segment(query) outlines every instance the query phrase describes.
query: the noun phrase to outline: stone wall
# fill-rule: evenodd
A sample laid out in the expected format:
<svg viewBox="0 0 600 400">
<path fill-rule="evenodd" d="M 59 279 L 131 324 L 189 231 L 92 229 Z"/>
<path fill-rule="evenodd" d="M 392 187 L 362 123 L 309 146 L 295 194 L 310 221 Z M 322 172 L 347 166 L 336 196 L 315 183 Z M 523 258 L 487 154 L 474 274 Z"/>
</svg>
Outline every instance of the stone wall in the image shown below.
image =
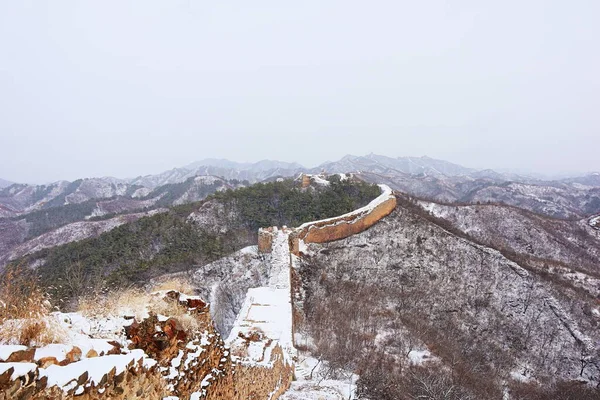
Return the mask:
<svg viewBox="0 0 600 400">
<path fill-rule="evenodd" d="M 259 253 L 269 253 L 272 251 L 273 237 L 275 231 L 273 227 L 267 228 L 260 228 L 258 234 L 258 249 Z"/>
<path fill-rule="evenodd" d="M 206 396 L 206 400 L 215 400 L 236 399 L 243 400 L 250 399 L 254 400 L 271 399 L 278 399 L 289 387 L 293 378 L 293 366 L 285 362 L 283 352 L 280 346 L 277 345 L 272 351 L 271 366 L 258 365 L 241 362 L 234 365 L 232 373 L 211 387 Z"/>
<path fill-rule="evenodd" d="M 367 229 L 392 212 L 396 206 L 396 198 L 387 186 L 382 186 L 383 193 L 376 199 L 367 206 L 350 213 L 336 217 L 307 223 L 296 229 L 290 236 L 290 249 L 293 255 L 300 255 L 300 241 L 307 243 L 323 243 L 343 239 L 363 231 Z"/>
<path fill-rule="evenodd" d="M 4 362 L 0 362 L 0 400 L 16 399 L 63 400 L 75 398 L 85 400 L 116 399 L 140 399 L 149 400 L 175 396 L 182 400 L 187 399 L 194 393 L 199 393 L 203 399 L 216 400 L 233 399 L 276 399 L 288 388 L 293 376 L 293 365 L 285 362 L 281 348 L 277 346 L 272 352 L 270 363 L 260 366 L 245 364 L 243 360 L 233 361 L 228 348 L 212 323 L 208 305 L 198 298 L 184 296 L 171 290 L 165 297 L 168 301 L 177 301 L 187 312 L 195 317 L 197 324 L 194 328 L 185 327 L 177 317 L 166 318 L 150 313 L 149 317 L 139 322 L 135 321 L 125 329 L 130 349 L 119 349 L 118 343 L 110 354 L 98 356 L 88 354 L 88 358 L 75 357 L 54 367 L 68 367 L 73 378 L 60 387 L 48 381 L 46 368 L 33 360 L 34 351 L 27 350 L 16 352 Z M 86 370 L 86 362 L 92 356 L 95 362 L 109 366 L 99 380 L 96 372 Z M 136 353 L 118 374 L 112 357 Z M 94 373 L 97 381 L 91 381 Z"/>
</svg>

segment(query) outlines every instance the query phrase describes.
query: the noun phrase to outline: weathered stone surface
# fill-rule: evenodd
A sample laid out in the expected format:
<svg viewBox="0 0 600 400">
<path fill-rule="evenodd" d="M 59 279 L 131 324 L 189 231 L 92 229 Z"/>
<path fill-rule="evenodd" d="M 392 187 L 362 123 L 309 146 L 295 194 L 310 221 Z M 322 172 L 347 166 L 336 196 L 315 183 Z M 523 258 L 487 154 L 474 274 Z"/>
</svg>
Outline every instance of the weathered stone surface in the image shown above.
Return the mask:
<svg viewBox="0 0 600 400">
<path fill-rule="evenodd" d="M 19 350 L 14 352 L 10 355 L 6 361 L 7 362 L 33 362 L 34 357 L 35 353 L 35 348 L 30 348 L 32 349 L 23 350 Z"/>
<path fill-rule="evenodd" d="M 259 253 L 270 253 L 272 250 L 274 230 L 271 226 L 268 228 L 260 228 L 258 234 L 258 247 Z"/>
<path fill-rule="evenodd" d="M 80 361 L 80 360 L 82 356 L 82 352 L 80 348 L 76 346 L 74 346 L 68 353 L 67 351 L 66 357 L 64 361 L 64 364 L 62 362 L 61 365 L 64 365 L 74 362 Z"/>
<path fill-rule="evenodd" d="M 59 363 L 56 357 L 55 357 L 49 356 L 51 357 L 45 357 L 41 358 L 37 361 L 37 365 L 41 368 L 46 368 L 52 365 L 58 365 Z"/>
<path fill-rule="evenodd" d="M 92 349 L 91 349 L 87 352 L 86 357 L 87 358 L 91 358 L 98 357 L 98 354 L 96 350 Z"/>
</svg>

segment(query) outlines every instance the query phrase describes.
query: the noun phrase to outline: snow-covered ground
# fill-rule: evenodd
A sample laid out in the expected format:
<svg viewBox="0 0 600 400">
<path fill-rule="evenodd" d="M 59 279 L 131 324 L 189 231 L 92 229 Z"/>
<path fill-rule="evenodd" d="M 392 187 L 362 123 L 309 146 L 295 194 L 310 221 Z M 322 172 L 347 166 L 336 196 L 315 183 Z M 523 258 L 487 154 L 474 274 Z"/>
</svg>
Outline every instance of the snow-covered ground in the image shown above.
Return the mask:
<svg viewBox="0 0 600 400">
<path fill-rule="evenodd" d="M 592 228 L 600 230 L 600 215 L 593 217 L 590 219 L 589 220 L 589 224 Z"/>
<path fill-rule="evenodd" d="M 248 289 L 245 301 L 227 340 L 233 354 L 240 357 L 244 356 L 249 362 L 270 363 L 270 353 L 276 345 L 280 345 L 290 360 L 296 353 L 292 340 L 292 310 L 290 294 L 290 280 L 289 271 L 290 255 L 288 241 L 289 231 L 278 230 L 274 239 L 271 261 L 271 268 L 268 286 Z M 258 332 L 260 339 L 248 342 L 240 336 L 249 337 Z"/>
<path fill-rule="evenodd" d="M 35 349 L 33 362 L 7 362 L 0 363 L 0 374 L 13 366 L 14 370 L 11 379 L 15 379 L 37 369 L 40 378 L 47 377 L 48 381 L 48 387 L 57 386 L 66 392 L 83 383 L 77 382 L 85 371 L 89 374 L 84 386 L 98 385 L 102 378 L 114 368 L 117 374 L 122 373 L 131 362 L 142 361 L 144 366 L 150 367 L 156 363 L 141 350 L 128 350 L 123 328 L 134 321 L 119 317 L 109 317 L 100 319 L 88 319 L 77 313 L 60 313 L 56 312 L 47 317 L 48 321 L 58 333 L 64 337 L 61 344 L 49 344 Z M 0 345 L 0 361 L 8 360 L 12 354 L 26 350 L 25 346 L 9 344 Z M 44 360 L 56 359 L 45 366 Z M 70 363 L 66 365 L 56 365 L 66 360 Z M 118 349 L 118 354 L 108 354 Z"/>
</svg>

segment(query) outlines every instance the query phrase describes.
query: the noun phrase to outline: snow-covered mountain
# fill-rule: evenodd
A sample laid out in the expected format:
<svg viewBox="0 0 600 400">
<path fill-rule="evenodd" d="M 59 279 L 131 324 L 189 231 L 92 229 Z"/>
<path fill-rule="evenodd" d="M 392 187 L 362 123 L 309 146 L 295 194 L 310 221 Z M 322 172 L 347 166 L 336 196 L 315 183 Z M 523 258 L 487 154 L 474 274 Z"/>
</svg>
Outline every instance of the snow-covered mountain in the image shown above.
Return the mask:
<svg viewBox="0 0 600 400">
<path fill-rule="evenodd" d="M 359 176 L 370 182 L 385 183 L 395 189 L 411 195 L 441 202 L 478 204 L 493 203 L 512 205 L 539 213 L 554 217 L 565 218 L 580 218 L 600 212 L 600 186 L 590 186 L 568 181 L 512 181 L 486 171 L 486 177 L 482 177 L 478 172 L 471 175 L 459 176 L 410 175 L 405 173 L 389 171 L 380 173 L 363 171 Z"/>
<path fill-rule="evenodd" d="M 242 171 L 245 170 L 257 172 L 262 172 L 277 169 L 305 169 L 305 167 L 297 163 L 293 162 L 292 163 L 274 160 L 263 160 L 253 163 L 241 163 L 224 159 L 204 159 L 190 164 L 184 167 L 187 169 L 193 170 L 202 167 L 208 166 L 229 169 L 233 169 Z"/>
<path fill-rule="evenodd" d="M 131 185 L 113 178 L 91 178 L 77 180 L 73 182 L 61 181 L 45 185 L 15 184 L 0 190 L 0 204 L 5 210 L 5 216 L 12 216 L 41 209 L 56 207 L 72 204 L 79 204 L 94 199 L 108 198 L 127 195 L 131 189 Z"/>
<path fill-rule="evenodd" d="M 46 185 L 36 185 L 14 184 L 0 190 L 0 217 L 9 217 L 36 210 L 70 204 L 80 204 L 90 200 L 122 196 L 141 199 L 146 197 L 161 186 L 179 184 L 197 176 L 215 176 L 225 180 L 234 180 L 252 183 L 283 177 L 294 177 L 301 173 L 348 173 L 359 172 L 374 181 L 387 179 L 394 188 L 416 195 L 430 197 L 444 201 L 471 201 L 475 191 L 491 186 L 499 187 L 508 182 L 516 182 L 530 186 L 535 193 L 533 186 L 549 186 L 579 191 L 600 187 L 600 173 L 554 181 L 546 181 L 527 176 L 498 172 L 490 169 L 478 170 L 425 156 L 421 157 L 392 157 L 370 154 L 365 156 L 347 155 L 337 161 L 327 162 L 313 168 L 306 168 L 299 164 L 272 160 L 264 160 L 253 163 L 242 163 L 221 159 L 205 159 L 157 174 L 142 176 L 125 180 L 110 177 L 82 179 L 73 182 L 61 181 Z M 475 201 L 494 201 L 490 197 L 504 197 L 502 187 L 489 190 L 495 194 L 483 195 Z M 545 212 L 543 207 L 531 207 L 537 211 Z M 557 215 L 568 215 L 569 212 L 558 211 Z"/>
<path fill-rule="evenodd" d="M 179 183 L 167 184 L 151 189 L 105 178 L 80 180 L 72 183 L 66 182 L 38 186 L 24 185 L 13 185 L 0 191 L 0 267 L 10 259 L 42 249 L 97 236 L 116 227 L 168 207 L 199 201 L 218 191 L 239 188 L 244 185 L 237 181 L 229 181 L 213 176 L 196 176 Z"/>
<path fill-rule="evenodd" d="M 13 184 L 13 182 L 8 181 L 1 178 L 0 179 L 0 189 L 7 187 Z"/>
<path fill-rule="evenodd" d="M 513 393 L 527 389 L 527 382 L 542 385 L 549 393 L 539 397 L 526 396 L 509 398 L 533 399 L 570 398 L 555 395 L 551 385 L 558 381 L 577 382 L 578 387 L 595 386 L 600 379 L 600 337 L 597 327 L 600 316 L 597 300 L 599 283 L 597 250 L 577 256 L 579 245 L 599 247 L 600 239 L 590 229 L 573 239 L 569 236 L 581 228 L 575 223 L 565 228 L 560 223 L 544 225 L 534 218 L 525 218 L 509 208 L 429 207 L 433 216 L 409 201 L 401 201 L 393 213 L 368 230 L 345 239 L 323 244 L 309 244 L 299 272 L 302 285 L 304 315 L 296 329 L 311 338 L 309 345 L 330 360 L 329 364 L 350 367 L 361 364 L 359 384 L 366 398 L 398 399 L 406 393 L 424 393 L 422 386 L 452 388 L 453 394 L 464 390 L 464 395 L 450 398 L 501 399 L 509 390 Z M 578 269 L 580 259 L 596 260 L 588 269 Z M 427 354 L 428 364 L 415 361 L 422 354 Z M 561 233 L 553 234 L 550 229 L 561 229 Z M 598 398 L 575 395 L 571 398 Z"/>
<path fill-rule="evenodd" d="M 270 178 L 283 176 L 290 177 L 306 170 L 302 167 L 289 167 L 286 163 L 272 162 L 268 161 L 252 164 L 246 167 L 242 164 L 225 161 L 216 165 L 197 165 L 190 167 L 177 168 L 155 175 L 149 175 L 135 178 L 130 180 L 130 184 L 143 186 L 149 188 L 155 188 L 164 185 L 178 183 L 195 176 L 206 176 L 208 175 L 217 176 L 227 180 L 233 180 L 246 181 L 250 183 L 259 182 Z M 235 168 L 221 166 L 219 165 L 239 165 Z"/>
<path fill-rule="evenodd" d="M 338 161 L 324 163 L 314 169 L 318 171 L 323 170 L 329 173 L 344 173 L 362 171 L 374 173 L 402 173 L 414 175 L 455 176 L 464 176 L 476 172 L 476 170 L 460 166 L 446 161 L 434 159 L 426 156 L 420 157 L 400 157 L 394 158 L 378 155 L 372 153 L 366 156 L 361 156 L 347 155 Z"/>
</svg>

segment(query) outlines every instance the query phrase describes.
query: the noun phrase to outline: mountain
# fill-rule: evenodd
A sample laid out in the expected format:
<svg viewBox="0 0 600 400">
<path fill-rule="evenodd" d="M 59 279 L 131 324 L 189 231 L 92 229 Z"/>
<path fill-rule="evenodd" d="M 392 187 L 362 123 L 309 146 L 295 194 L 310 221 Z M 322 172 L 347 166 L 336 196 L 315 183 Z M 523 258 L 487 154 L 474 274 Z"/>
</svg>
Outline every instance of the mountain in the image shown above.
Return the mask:
<svg viewBox="0 0 600 400">
<path fill-rule="evenodd" d="M 364 398 L 391 399 L 428 398 L 475 399 L 503 399 L 509 390 L 513 399 L 536 399 L 599 398 L 573 393 L 589 383 L 594 387 L 600 379 L 598 291 L 600 280 L 598 262 L 599 236 L 577 224 L 563 225 L 512 212 L 510 208 L 435 206 L 433 216 L 400 195 L 396 210 L 368 230 L 345 239 L 323 244 L 309 244 L 298 270 L 303 314 L 296 327 L 312 351 L 327 360 L 329 367 L 359 371 L 358 388 Z M 561 385 L 572 386 L 569 396 L 558 395 Z M 590 269 L 578 269 L 579 260 L 588 260 Z M 428 395 L 434 392 L 453 394 L 449 397 Z M 568 237 L 581 229 L 581 238 Z M 593 246 L 587 253 L 580 245 Z M 551 233 L 557 228 L 563 233 Z"/>
<path fill-rule="evenodd" d="M 80 204 L 93 199 L 107 198 L 127 195 L 138 188 L 112 178 L 91 178 L 77 180 L 73 182 L 61 181 L 46 185 L 15 184 L 0 190 L 0 204 L 11 214 L 16 215 L 36 210 L 72 204 Z"/>
<path fill-rule="evenodd" d="M 131 179 L 129 183 L 133 185 L 138 185 L 149 188 L 155 188 L 162 185 L 179 183 L 195 176 L 203 176 L 210 175 L 219 177 L 228 180 L 234 180 L 243 181 L 247 183 L 253 183 L 276 177 L 289 177 L 297 175 L 305 170 L 301 167 L 292 167 L 288 168 L 286 163 L 281 163 L 281 166 L 277 166 L 277 162 L 260 162 L 247 167 L 233 168 L 209 165 L 198 165 L 191 168 L 186 167 L 182 168 L 177 168 L 155 175 L 148 175 Z M 223 162 L 222 165 L 237 164 L 230 162 Z M 272 165 L 274 168 L 267 168 Z"/>
<path fill-rule="evenodd" d="M 8 181 L 1 178 L 0 179 L 0 189 L 7 187 L 13 184 L 13 182 Z"/>
<path fill-rule="evenodd" d="M 0 267 L 10 259 L 42 249 L 97 236 L 128 222 L 159 212 L 164 212 L 165 208 L 199 201 L 216 192 L 245 186 L 240 181 L 229 181 L 213 176 L 196 176 L 179 183 L 168 184 L 152 189 L 126 183 L 110 178 L 89 179 L 36 186 L 28 185 L 13 185 L 0 191 Z"/>
<path fill-rule="evenodd" d="M 329 173 L 344 173 L 362 171 L 374 173 L 402 173 L 414 175 L 455 176 L 461 176 L 476 172 L 476 170 L 460 166 L 446 161 L 434 159 L 426 156 L 420 157 L 400 157 L 394 158 L 373 154 L 372 153 L 366 156 L 356 156 L 350 155 L 344 156 L 341 160 L 322 164 L 313 170 L 318 171 L 324 170 Z"/>
<path fill-rule="evenodd" d="M 373 154 L 365 156 L 347 155 L 337 161 L 324 163 L 314 168 L 306 168 L 299 164 L 270 160 L 264 160 L 254 163 L 240 163 L 223 159 L 205 159 L 155 175 L 150 175 L 131 179 L 129 183 L 151 188 L 166 184 L 180 182 L 192 176 L 201 175 L 215 175 L 227 179 L 247 180 L 251 183 L 257 182 L 278 177 L 291 177 L 303 172 L 317 174 L 323 171 L 327 173 L 348 173 L 360 171 L 375 173 L 403 173 L 411 175 L 424 175 L 440 177 L 445 176 L 467 176 L 478 172 L 473 169 L 467 168 L 449 162 L 428 157 L 402 157 L 394 158 Z M 508 180 L 511 178 L 496 174 L 500 180 Z"/>
<path fill-rule="evenodd" d="M 583 176 L 577 177 L 573 177 L 564 179 L 561 181 L 568 183 L 577 183 L 582 185 L 589 186 L 600 187 L 600 172 L 595 172 Z"/>
<path fill-rule="evenodd" d="M 209 158 L 192 163 L 184 167 L 189 170 L 194 170 L 199 168 L 208 166 L 222 168 L 226 169 L 245 170 L 258 172 L 262 172 L 277 169 L 304 169 L 306 168 L 297 163 L 292 163 L 273 160 L 264 160 L 253 163 L 242 163 L 231 161 L 224 159 L 215 159 Z"/>
<path fill-rule="evenodd" d="M 464 176 L 454 176 L 412 175 L 401 172 L 389 171 L 383 172 L 373 172 L 361 171 L 359 176 L 366 181 L 384 183 L 397 190 L 414 196 L 445 203 L 458 203 L 481 204 L 488 203 L 512 205 L 553 217 L 566 218 L 579 218 L 600 213 L 600 186 L 589 186 L 574 182 L 566 181 L 515 181 L 509 180 L 487 171 L 484 177 L 478 172 Z"/>
</svg>

